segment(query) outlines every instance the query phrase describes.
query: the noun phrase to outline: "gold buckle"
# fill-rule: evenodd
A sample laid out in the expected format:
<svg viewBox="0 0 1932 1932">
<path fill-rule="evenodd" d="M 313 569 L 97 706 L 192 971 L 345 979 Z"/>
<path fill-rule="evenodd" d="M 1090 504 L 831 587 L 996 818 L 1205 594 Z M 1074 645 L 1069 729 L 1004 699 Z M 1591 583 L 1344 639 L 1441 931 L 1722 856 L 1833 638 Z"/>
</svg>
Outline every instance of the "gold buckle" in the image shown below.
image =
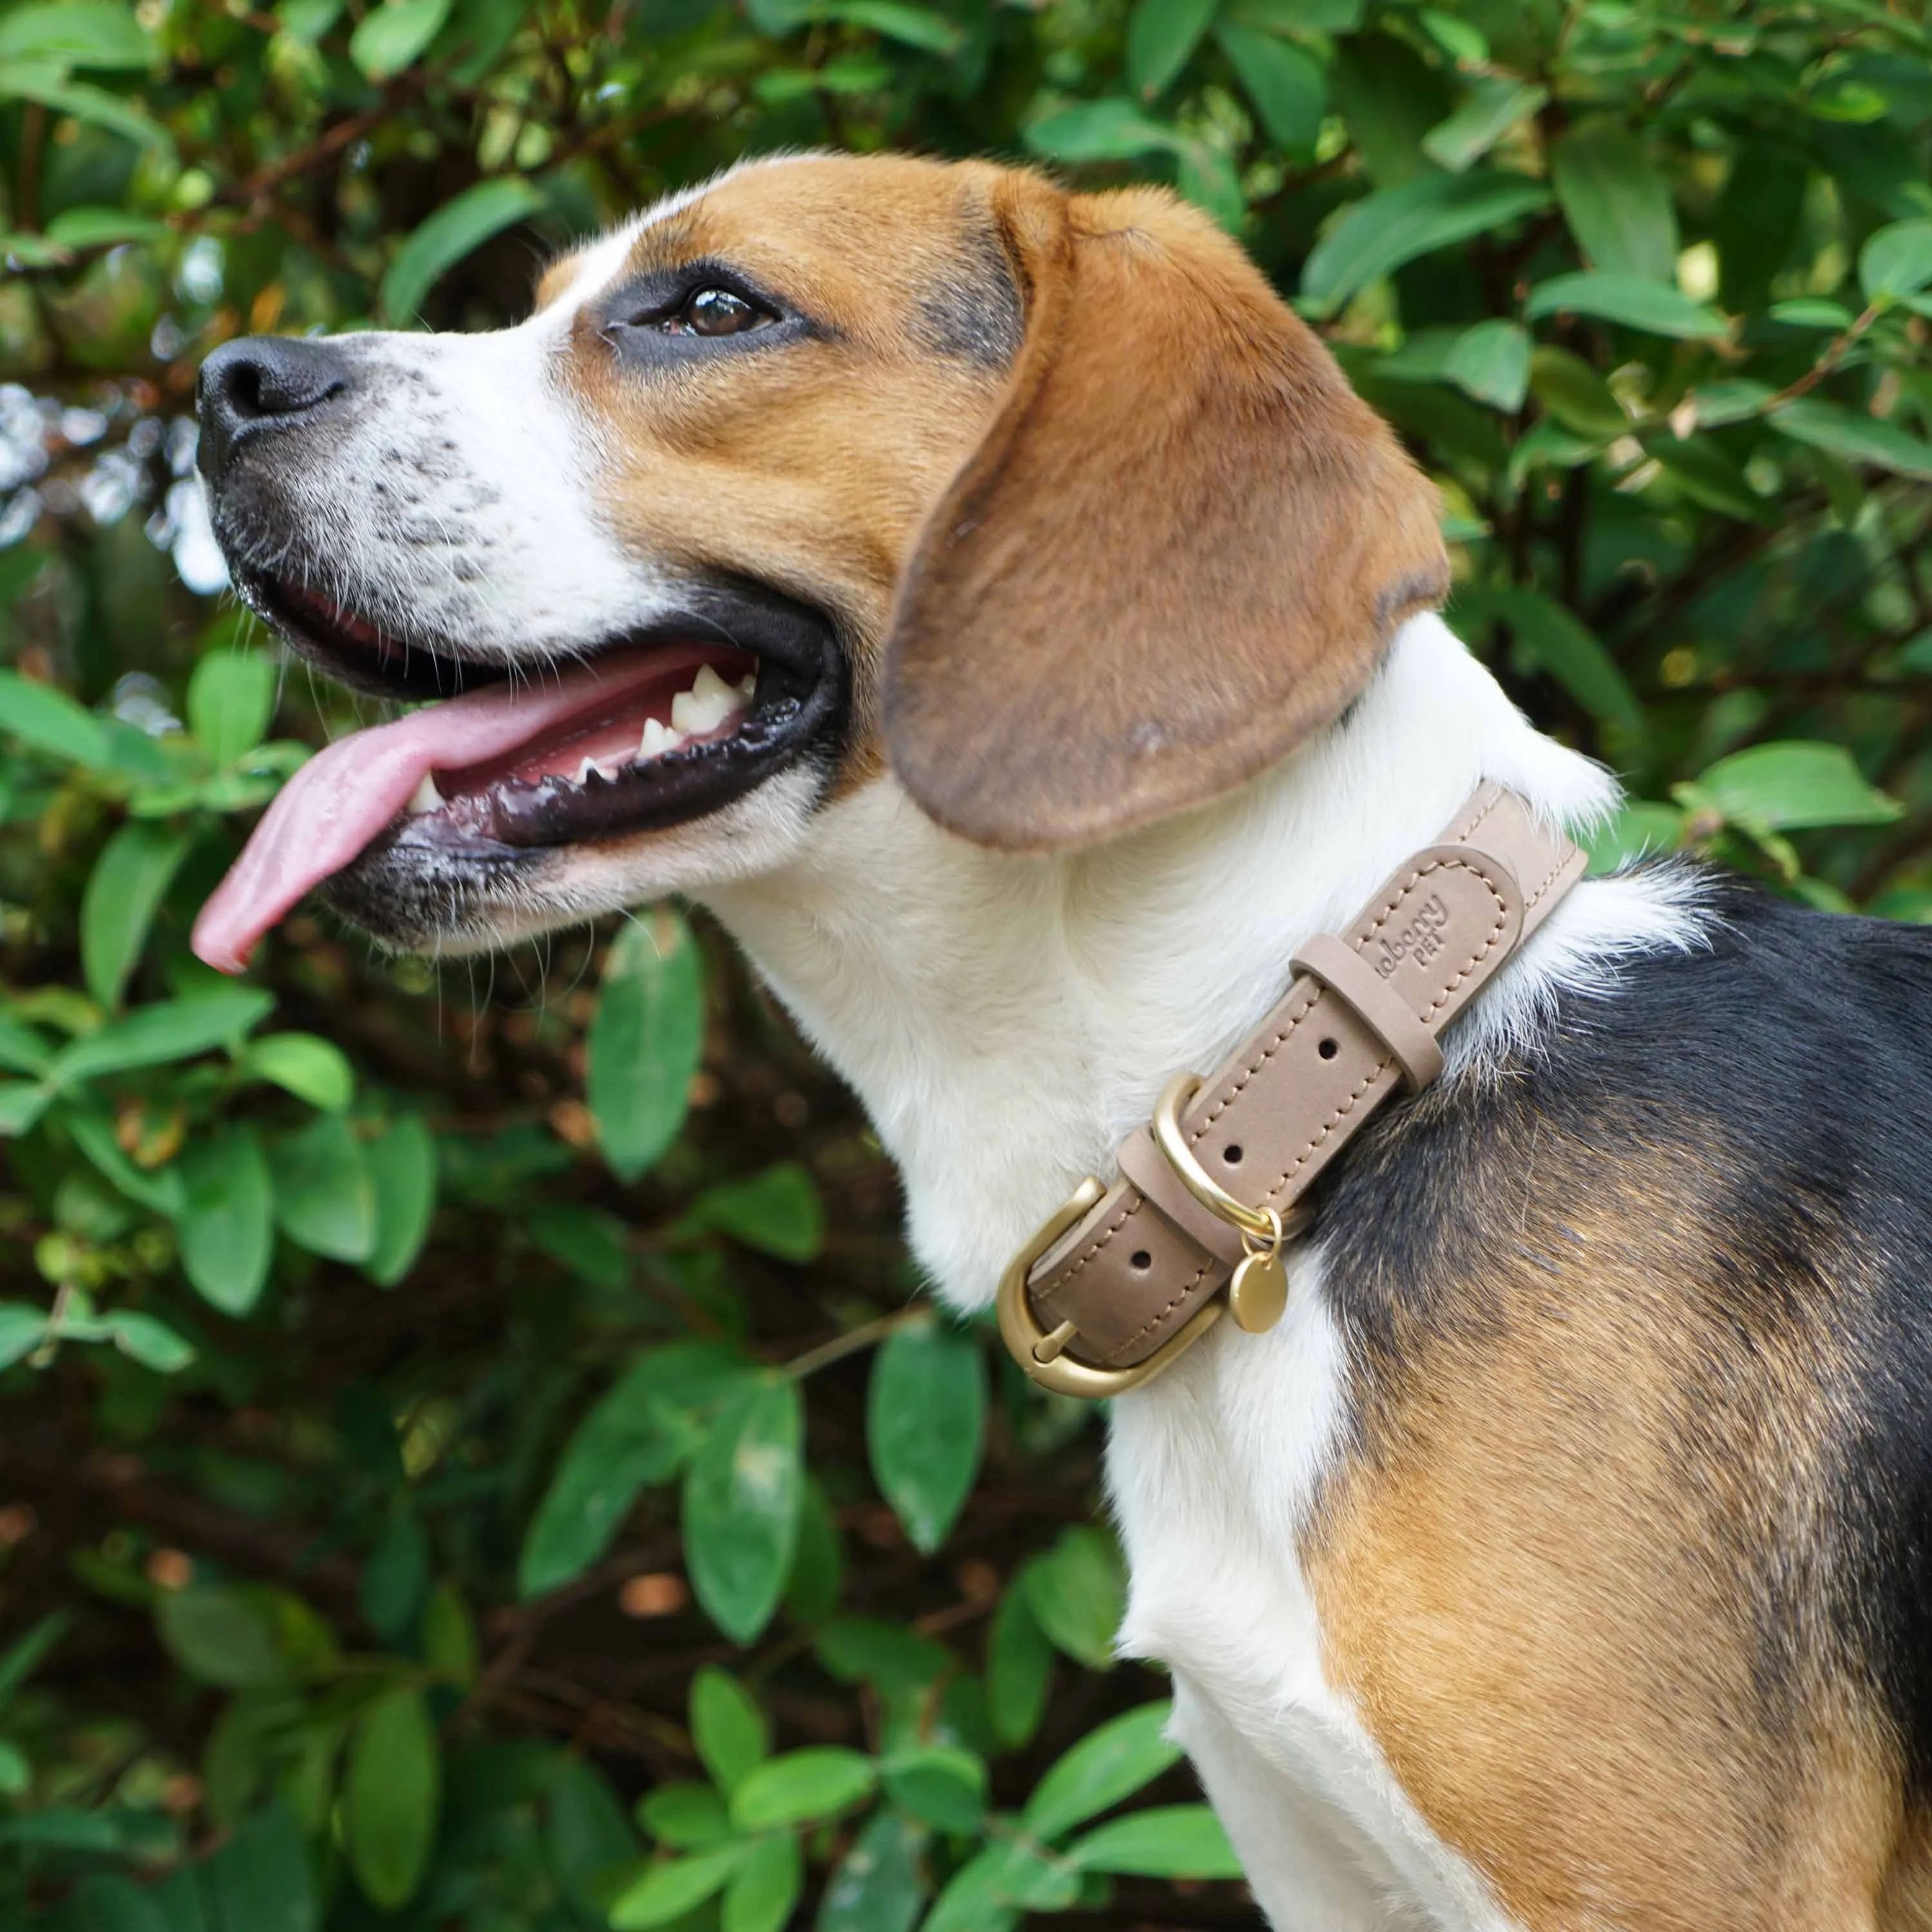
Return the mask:
<svg viewBox="0 0 1932 1932">
<path fill-rule="evenodd" d="M 1106 1190 L 1090 1175 L 1018 1252 L 1004 1271 L 998 1292 L 997 1310 L 1002 1339 L 1013 1358 L 1032 1380 L 1053 1392 L 1085 1400 L 1099 1400 L 1126 1393 L 1150 1382 L 1217 1322 L 1225 1305 L 1218 1296 L 1205 1304 L 1153 1354 L 1130 1367 L 1109 1370 L 1066 1358 L 1063 1352 L 1077 1332 L 1070 1321 L 1049 1332 L 1042 1330 L 1030 1304 L 1027 1279 L 1039 1260 L 1102 1198 Z"/>
<path fill-rule="evenodd" d="M 1285 1311 L 1287 1297 L 1286 1268 L 1280 1252 L 1287 1239 L 1306 1224 L 1306 1210 L 1293 1208 L 1286 1217 L 1272 1207 L 1251 1208 L 1222 1189 L 1196 1159 L 1180 1124 L 1180 1113 L 1202 1084 L 1198 1077 L 1185 1070 L 1171 1078 L 1156 1101 L 1151 1120 L 1155 1143 L 1178 1177 L 1201 1206 L 1236 1228 L 1244 1251 L 1230 1279 L 1227 1298 L 1238 1326 L 1250 1334 L 1265 1333 L 1277 1324 Z"/>
</svg>

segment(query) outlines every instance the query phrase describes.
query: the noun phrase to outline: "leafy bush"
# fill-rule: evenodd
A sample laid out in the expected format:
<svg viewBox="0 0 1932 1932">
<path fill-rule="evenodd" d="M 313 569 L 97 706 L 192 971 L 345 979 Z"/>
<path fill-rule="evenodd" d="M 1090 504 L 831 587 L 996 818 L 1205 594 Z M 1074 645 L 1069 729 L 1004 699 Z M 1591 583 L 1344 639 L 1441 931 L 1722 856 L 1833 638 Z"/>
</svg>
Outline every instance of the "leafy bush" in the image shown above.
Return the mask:
<svg viewBox="0 0 1932 1932">
<path fill-rule="evenodd" d="M 1827 907 L 1932 913 L 1928 694 L 1932 60 L 1916 14 L 1897 4 L 1327 0 L 645 0 L 589 10 L 567 0 L 12 0 L 0 13 L 0 1265 L 1 1917 L 96 1932 L 299 1932 L 377 1924 L 520 1932 L 601 1925 L 989 1932 L 1036 1913 L 1115 1925 L 1247 1922 L 1224 1842 L 1160 1736 L 1160 1682 L 1108 1662 L 1122 1580 L 1096 1511 L 1095 1426 L 909 1298 L 892 1178 L 857 1118 L 708 931 L 665 907 L 477 972 L 380 963 L 311 916 L 290 922 L 244 985 L 218 984 L 186 953 L 186 923 L 259 805 L 352 704 L 274 665 L 229 606 L 190 476 L 197 359 L 238 330 L 496 322 L 518 311 L 544 249 L 748 152 L 804 142 L 1036 156 L 1093 184 L 1157 174 L 1238 232 L 1440 481 L 1458 565 L 1454 618 L 1542 723 L 1619 766 L 1638 797 L 1598 858 L 1652 844 L 1696 847 Z"/>
</svg>

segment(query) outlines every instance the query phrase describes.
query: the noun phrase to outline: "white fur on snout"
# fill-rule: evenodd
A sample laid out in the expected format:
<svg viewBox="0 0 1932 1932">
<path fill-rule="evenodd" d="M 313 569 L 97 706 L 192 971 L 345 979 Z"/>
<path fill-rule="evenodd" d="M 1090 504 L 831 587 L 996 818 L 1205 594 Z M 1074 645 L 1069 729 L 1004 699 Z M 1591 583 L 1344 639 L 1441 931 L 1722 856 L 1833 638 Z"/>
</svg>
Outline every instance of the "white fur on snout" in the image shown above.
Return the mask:
<svg viewBox="0 0 1932 1932">
<path fill-rule="evenodd" d="M 346 339 L 340 346 L 352 370 L 352 396 L 328 431 L 292 451 L 278 481 L 296 511 L 286 568 L 404 644 L 437 642 L 513 665 L 533 678 L 667 612 L 675 594 L 664 570 L 616 536 L 600 508 L 600 426 L 572 387 L 565 352 L 576 310 L 620 266 L 629 237 L 620 232 L 591 250 L 572 291 L 518 328 L 476 334 L 377 334 Z"/>
</svg>

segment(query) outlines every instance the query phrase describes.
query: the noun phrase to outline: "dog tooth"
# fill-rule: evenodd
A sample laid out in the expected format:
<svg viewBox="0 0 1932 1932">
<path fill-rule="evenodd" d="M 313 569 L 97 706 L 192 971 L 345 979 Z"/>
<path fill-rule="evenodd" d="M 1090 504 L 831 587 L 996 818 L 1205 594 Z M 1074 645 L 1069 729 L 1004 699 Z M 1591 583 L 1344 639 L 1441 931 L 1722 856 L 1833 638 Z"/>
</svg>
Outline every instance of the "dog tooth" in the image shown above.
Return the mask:
<svg viewBox="0 0 1932 1932">
<path fill-rule="evenodd" d="M 692 688 L 694 695 L 700 700 L 712 702 L 722 701 L 728 705 L 735 705 L 735 695 L 733 687 L 724 681 L 712 666 L 706 664 L 700 668 Z"/>
<path fill-rule="evenodd" d="M 586 757 L 581 759 L 573 782 L 580 787 L 586 784 L 590 772 L 596 769 L 592 760 Z"/>
<path fill-rule="evenodd" d="M 670 720 L 674 728 L 688 736 L 700 736 L 712 731 L 738 708 L 737 700 L 726 686 L 722 698 L 694 690 L 680 693 L 673 700 Z"/>
<path fill-rule="evenodd" d="M 737 682 L 736 690 L 748 700 L 754 694 L 758 675 L 754 670 L 748 672 Z"/>
<path fill-rule="evenodd" d="M 684 741 L 682 734 L 670 730 L 661 721 L 652 717 L 646 721 L 638 752 L 639 760 L 650 760 L 665 755 L 677 748 Z"/>
<path fill-rule="evenodd" d="M 407 803 L 406 812 L 411 816 L 424 815 L 440 809 L 446 803 L 435 785 L 433 774 L 425 772 Z"/>
</svg>

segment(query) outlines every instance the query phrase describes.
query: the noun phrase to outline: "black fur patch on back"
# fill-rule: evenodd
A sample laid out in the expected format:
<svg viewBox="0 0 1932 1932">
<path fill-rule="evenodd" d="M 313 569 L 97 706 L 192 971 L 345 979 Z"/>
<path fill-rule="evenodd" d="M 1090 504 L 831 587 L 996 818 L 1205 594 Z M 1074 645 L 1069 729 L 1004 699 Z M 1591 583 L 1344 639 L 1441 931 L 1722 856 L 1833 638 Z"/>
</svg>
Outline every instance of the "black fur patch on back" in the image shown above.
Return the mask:
<svg viewBox="0 0 1932 1932">
<path fill-rule="evenodd" d="M 1561 1357 L 1564 1300 L 1599 1291 L 1575 1222 L 1589 1214 L 1666 1261 L 1642 1278 L 1646 1320 L 1682 1324 L 1688 1357 L 1671 1376 L 1676 1438 L 1666 1446 L 1688 1490 L 1744 1496 L 1719 1558 L 1734 1577 L 1763 1736 L 1793 1736 L 1820 1678 L 1849 1682 L 1892 1717 L 1914 1799 L 1932 1803 L 1932 930 L 1809 912 L 1739 885 L 1713 885 L 1709 950 L 1632 960 L 1610 994 L 1562 995 L 1550 1036 L 1494 1081 L 1468 1077 L 1390 1109 L 1352 1148 L 1321 1193 L 1326 1287 L 1355 1364 L 1356 1429 L 1372 1457 L 1378 1421 L 1424 1389 L 1438 1351 L 1498 1347 L 1540 1324 L 1538 1347 Z M 1829 1438 L 1789 1418 L 1792 1375 Z M 1732 1467 L 1741 1442 L 1769 1451 Z"/>
</svg>

